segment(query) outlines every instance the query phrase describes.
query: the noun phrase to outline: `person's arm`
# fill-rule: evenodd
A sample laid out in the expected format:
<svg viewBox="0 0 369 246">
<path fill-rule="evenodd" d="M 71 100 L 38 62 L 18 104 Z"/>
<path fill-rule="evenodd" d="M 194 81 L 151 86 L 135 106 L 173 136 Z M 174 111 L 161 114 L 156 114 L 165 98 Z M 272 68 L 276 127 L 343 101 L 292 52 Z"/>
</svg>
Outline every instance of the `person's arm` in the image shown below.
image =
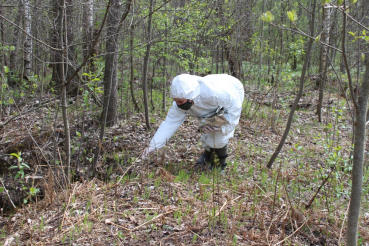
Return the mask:
<svg viewBox="0 0 369 246">
<path fill-rule="evenodd" d="M 221 127 L 221 128 L 223 135 L 227 135 L 233 131 L 237 125 L 238 125 L 241 113 L 242 106 L 234 104 L 227 108 L 228 107 L 224 107 L 227 109 L 227 113 L 225 114 L 224 115 L 227 120 L 230 123 L 222 126 Z"/>
<path fill-rule="evenodd" d="M 150 142 L 150 146 L 153 150 L 162 148 L 169 140 L 174 134 L 184 121 L 186 119 L 186 115 L 185 111 L 178 108 L 175 102 L 174 102 L 167 115 L 165 121 L 163 121 L 154 136 Z"/>
</svg>

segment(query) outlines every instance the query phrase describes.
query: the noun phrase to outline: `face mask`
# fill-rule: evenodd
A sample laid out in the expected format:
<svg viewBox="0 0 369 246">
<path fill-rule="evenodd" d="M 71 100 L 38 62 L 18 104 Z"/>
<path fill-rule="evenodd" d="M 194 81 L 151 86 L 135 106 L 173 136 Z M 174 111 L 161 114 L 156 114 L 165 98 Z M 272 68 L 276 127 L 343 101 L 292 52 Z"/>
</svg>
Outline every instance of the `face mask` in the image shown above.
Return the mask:
<svg viewBox="0 0 369 246">
<path fill-rule="evenodd" d="M 187 102 L 183 104 L 179 105 L 177 103 L 178 108 L 185 110 L 189 110 L 193 104 L 188 100 L 187 101 Z"/>
</svg>

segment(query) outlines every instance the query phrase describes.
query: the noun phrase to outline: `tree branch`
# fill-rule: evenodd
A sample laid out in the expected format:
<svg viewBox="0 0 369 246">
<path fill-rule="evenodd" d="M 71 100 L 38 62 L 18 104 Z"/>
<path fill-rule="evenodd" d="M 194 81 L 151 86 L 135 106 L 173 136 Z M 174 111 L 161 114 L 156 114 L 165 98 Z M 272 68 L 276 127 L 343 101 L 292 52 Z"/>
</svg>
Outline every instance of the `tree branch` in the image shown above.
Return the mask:
<svg viewBox="0 0 369 246">
<path fill-rule="evenodd" d="M 64 85 L 65 86 L 67 86 L 78 73 L 90 58 L 89 57 L 94 54 L 93 53 L 95 47 L 99 39 L 99 37 L 102 31 L 104 25 L 106 21 L 107 17 L 111 4 L 111 0 L 109 0 L 109 1 L 104 18 L 101 26 L 98 33 L 97 34 L 93 44 L 91 47 L 91 49 L 89 55 L 87 56 L 86 57 L 82 64 L 80 65 L 70 77 Z"/>
<path fill-rule="evenodd" d="M 343 26 L 342 45 L 342 53 L 346 70 L 349 84 L 350 94 L 354 105 L 356 109 L 359 109 L 359 105 L 356 99 L 356 96 L 354 92 L 352 79 L 351 76 L 350 69 L 348 63 L 346 52 L 346 23 L 347 19 L 346 15 L 347 15 L 346 11 L 343 11 Z M 346 8 L 346 4 L 344 0 L 344 8 Z"/>
<path fill-rule="evenodd" d="M 8 22 L 14 26 L 19 29 L 28 36 L 33 39 L 42 44 L 48 48 L 55 51 L 61 51 L 61 49 L 54 48 L 42 41 L 41 40 L 34 37 L 27 32 L 19 26 L 2 15 L 0 13 L 0 18 L 1 18 Z"/>
</svg>

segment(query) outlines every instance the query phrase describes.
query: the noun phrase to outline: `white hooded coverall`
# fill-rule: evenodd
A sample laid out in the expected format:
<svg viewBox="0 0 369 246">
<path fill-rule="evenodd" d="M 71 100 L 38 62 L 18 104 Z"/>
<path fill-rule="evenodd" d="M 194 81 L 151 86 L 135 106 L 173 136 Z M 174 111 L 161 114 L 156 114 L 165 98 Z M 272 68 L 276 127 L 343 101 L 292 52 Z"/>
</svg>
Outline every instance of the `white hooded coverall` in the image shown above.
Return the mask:
<svg viewBox="0 0 369 246">
<path fill-rule="evenodd" d="M 221 126 L 221 131 L 217 131 L 213 133 L 202 134 L 201 139 L 203 147 L 209 151 L 212 148 L 223 148 L 234 134 L 234 128 L 238 125 L 241 113 L 243 98 L 244 100 L 244 89 L 242 83 L 234 77 L 224 74 L 215 74 L 202 77 L 187 74 L 183 74 L 173 78 L 171 89 L 171 94 L 172 98 L 177 98 L 193 100 L 194 104 L 189 110 L 181 110 L 174 101 L 169 111 L 164 122 L 163 121 L 150 143 L 151 148 L 158 149 L 164 146 L 169 140 L 185 120 L 187 113 L 196 117 L 200 117 L 210 112 L 214 112 L 219 106 L 224 108 L 228 112 L 224 115 L 229 124 Z"/>
</svg>

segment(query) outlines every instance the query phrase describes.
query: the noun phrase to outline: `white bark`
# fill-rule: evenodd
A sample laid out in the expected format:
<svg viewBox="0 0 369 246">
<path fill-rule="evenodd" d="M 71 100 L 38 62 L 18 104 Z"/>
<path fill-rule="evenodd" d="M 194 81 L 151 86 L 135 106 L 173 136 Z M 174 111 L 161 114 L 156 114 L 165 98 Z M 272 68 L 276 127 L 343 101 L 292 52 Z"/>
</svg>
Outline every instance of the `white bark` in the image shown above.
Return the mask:
<svg viewBox="0 0 369 246">
<path fill-rule="evenodd" d="M 94 1 L 92 0 L 85 0 L 83 4 L 83 31 L 84 37 L 83 37 L 85 44 L 83 48 L 84 49 L 83 53 L 85 58 L 88 56 L 91 49 L 92 42 L 93 26 L 93 5 Z"/>
<path fill-rule="evenodd" d="M 30 39 L 31 32 L 31 28 L 32 20 L 31 15 L 30 0 L 24 0 L 24 9 L 25 19 L 24 17 L 25 28 L 24 28 L 27 34 L 26 39 L 24 43 L 24 75 L 28 77 L 29 76 L 31 75 L 32 65 L 32 51 L 33 45 L 31 37 Z"/>
</svg>

